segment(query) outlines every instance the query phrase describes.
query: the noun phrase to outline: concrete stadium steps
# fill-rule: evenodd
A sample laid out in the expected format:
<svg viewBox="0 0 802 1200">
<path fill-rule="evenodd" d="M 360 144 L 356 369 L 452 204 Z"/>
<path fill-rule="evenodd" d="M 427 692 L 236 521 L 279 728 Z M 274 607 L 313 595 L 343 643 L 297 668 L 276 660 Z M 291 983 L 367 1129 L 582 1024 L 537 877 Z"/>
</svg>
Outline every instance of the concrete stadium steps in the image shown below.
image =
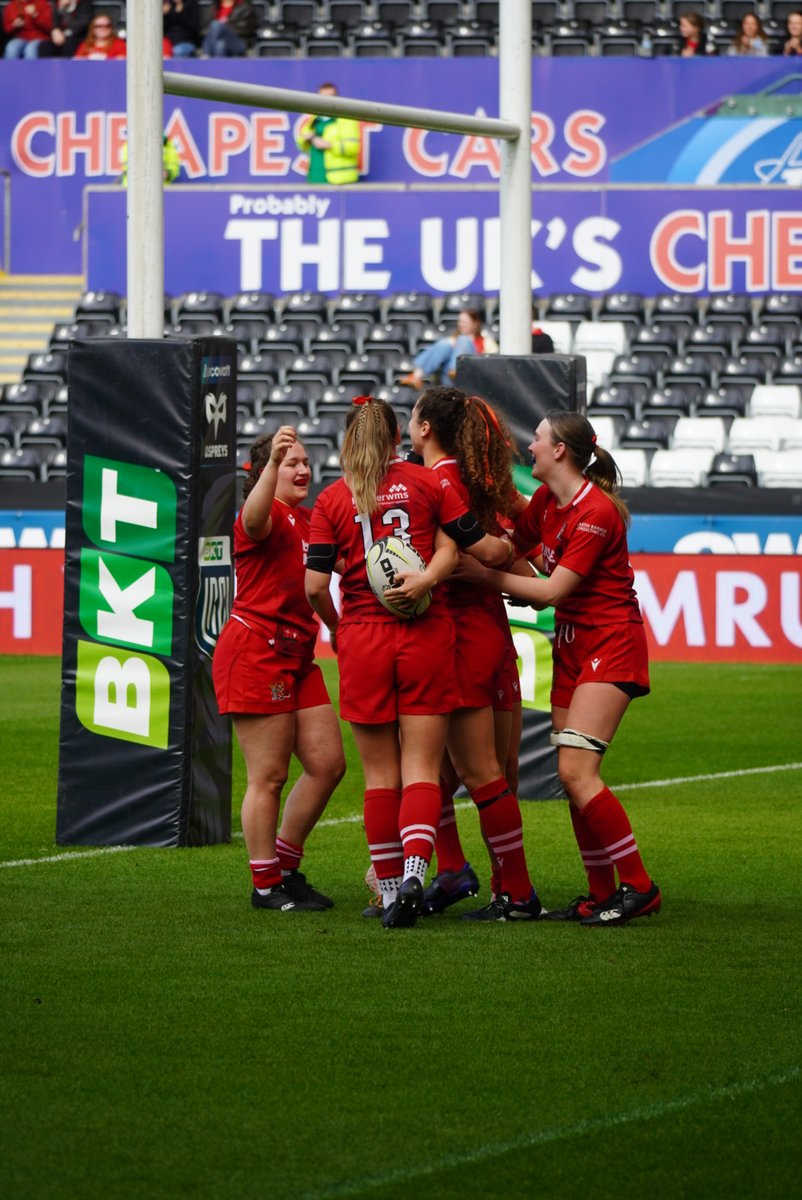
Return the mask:
<svg viewBox="0 0 802 1200">
<path fill-rule="evenodd" d="M 82 276 L 21 275 L 0 275 L 0 385 L 20 381 L 29 354 L 46 351 L 54 325 L 71 320 L 84 288 L 84 281 Z"/>
</svg>

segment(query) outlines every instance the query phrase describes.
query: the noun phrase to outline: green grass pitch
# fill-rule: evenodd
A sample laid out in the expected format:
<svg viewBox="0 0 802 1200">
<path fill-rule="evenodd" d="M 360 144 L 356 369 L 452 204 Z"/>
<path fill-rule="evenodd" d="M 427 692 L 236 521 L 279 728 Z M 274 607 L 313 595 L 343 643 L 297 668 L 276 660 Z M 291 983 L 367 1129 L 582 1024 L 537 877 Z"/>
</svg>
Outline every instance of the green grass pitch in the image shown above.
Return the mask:
<svg viewBox="0 0 802 1200">
<path fill-rule="evenodd" d="M 287 916 L 251 910 L 244 844 L 191 850 L 136 850 L 88 855 L 54 846 L 59 686 L 57 659 L 1 659 L 0 737 L 4 766 L 0 796 L 0 1194 L 12 1200 L 149 1198 L 332 1200 L 337 1197 L 583 1200 L 593 1196 L 785 1198 L 797 1193 L 800 1167 L 800 952 L 802 948 L 802 671 L 795 667 L 655 665 L 652 696 L 633 705 L 605 762 L 605 776 L 626 804 L 647 864 L 664 890 L 663 914 L 622 929 L 595 930 L 552 924 L 479 926 L 459 922 L 456 911 L 395 934 L 361 917 L 367 854 L 359 819 L 361 778 L 349 738 L 349 773 L 308 846 L 307 872 L 337 903 L 329 914 Z M 546 904 L 565 903 L 583 887 L 564 802 L 524 804 L 526 843 L 533 873 Z M 487 873 L 475 815 L 463 808 L 459 823 L 486 888 Z M 241 758 L 235 749 L 234 813 L 244 784 Z"/>
</svg>

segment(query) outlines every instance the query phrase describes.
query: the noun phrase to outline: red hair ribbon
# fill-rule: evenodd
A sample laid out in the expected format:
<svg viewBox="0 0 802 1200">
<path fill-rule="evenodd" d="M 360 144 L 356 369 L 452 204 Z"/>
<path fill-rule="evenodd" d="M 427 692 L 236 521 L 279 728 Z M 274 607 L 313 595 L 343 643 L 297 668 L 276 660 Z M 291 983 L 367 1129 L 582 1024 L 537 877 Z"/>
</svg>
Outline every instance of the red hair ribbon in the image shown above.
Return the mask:
<svg viewBox="0 0 802 1200">
<path fill-rule="evenodd" d="M 374 402 L 374 397 L 369 395 L 361 395 L 353 398 L 352 403 L 356 406 L 360 406 Z"/>
<path fill-rule="evenodd" d="M 591 439 L 593 445 L 595 446 L 597 442 L 597 438 L 595 434 L 594 434 Z"/>
<path fill-rule="evenodd" d="M 250 472 L 251 468 L 251 463 L 249 462 L 244 462 L 242 465 L 242 469 L 246 472 Z"/>
</svg>

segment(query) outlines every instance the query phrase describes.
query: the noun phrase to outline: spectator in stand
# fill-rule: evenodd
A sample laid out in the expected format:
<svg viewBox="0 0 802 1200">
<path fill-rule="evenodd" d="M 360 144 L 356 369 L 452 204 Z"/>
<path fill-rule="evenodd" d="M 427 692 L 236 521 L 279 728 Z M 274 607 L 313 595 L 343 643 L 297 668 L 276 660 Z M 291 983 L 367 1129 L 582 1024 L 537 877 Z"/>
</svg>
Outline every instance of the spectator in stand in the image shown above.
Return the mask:
<svg viewBox="0 0 802 1200">
<path fill-rule="evenodd" d="M 768 37 L 759 19 L 754 13 L 746 13 L 741 20 L 739 31 L 727 51 L 728 56 L 750 56 L 763 57 L 768 55 Z"/>
<path fill-rule="evenodd" d="M 9 39 L 4 51 L 4 58 L 9 59 L 30 59 L 38 57 L 39 48 L 41 44 L 48 41 L 53 27 L 53 12 L 49 0 L 10 0 L 3 12 L 3 29 Z"/>
<path fill-rule="evenodd" d="M 357 182 L 360 170 L 361 138 L 359 122 L 347 117 L 308 115 L 304 119 L 296 136 L 298 148 L 308 154 L 308 164 L 307 179 L 309 183 L 344 184 Z M 318 86 L 318 95 L 333 97 L 339 95 L 335 84 L 328 82 Z"/>
<path fill-rule="evenodd" d="M 536 320 L 533 320 L 531 330 L 532 345 L 531 350 L 532 354 L 551 354 L 555 353 L 553 340 L 551 336 L 540 328 Z"/>
<path fill-rule="evenodd" d="M 788 37 L 783 46 L 782 54 L 786 56 L 797 56 L 802 55 L 802 12 L 796 11 L 789 14 L 787 18 L 787 27 Z"/>
<path fill-rule="evenodd" d="M 86 36 L 92 16 L 92 0 L 56 0 L 54 7 L 53 26 L 49 39 L 37 44 L 37 56 L 41 58 L 61 57 L 70 58 L 74 56 L 79 46 Z"/>
<path fill-rule="evenodd" d="M 679 18 L 679 31 L 680 35 L 679 48 L 679 56 L 684 57 L 704 56 L 707 52 L 704 17 L 695 12 L 682 12 Z"/>
<path fill-rule="evenodd" d="M 217 7 L 215 16 L 208 29 L 202 45 L 202 57 L 242 57 L 246 55 L 249 46 L 255 35 L 258 23 L 256 13 L 245 0 L 221 0 Z"/>
<path fill-rule="evenodd" d="M 163 29 L 165 37 L 171 43 L 173 56 L 177 58 L 192 57 L 197 53 L 201 41 L 200 30 L 200 11 L 197 0 L 163 0 Z"/>
<path fill-rule="evenodd" d="M 489 333 L 482 328 L 482 313 L 474 309 L 462 309 L 458 315 L 456 332 L 430 344 L 416 356 L 414 370 L 400 379 L 400 383 L 422 391 L 426 378 L 433 375 L 439 385 L 448 386 L 455 378 L 457 358 L 463 355 L 498 353 L 498 345 Z"/>
<path fill-rule="evenodd" d="M 78 48 L 74 56 L 77 59 L 102 60 L 121 59 L 126 57 L 126 41 L 119 37 L 109 16 L 101 12 L 92 18 L 85 39 Z"/>
</svg>

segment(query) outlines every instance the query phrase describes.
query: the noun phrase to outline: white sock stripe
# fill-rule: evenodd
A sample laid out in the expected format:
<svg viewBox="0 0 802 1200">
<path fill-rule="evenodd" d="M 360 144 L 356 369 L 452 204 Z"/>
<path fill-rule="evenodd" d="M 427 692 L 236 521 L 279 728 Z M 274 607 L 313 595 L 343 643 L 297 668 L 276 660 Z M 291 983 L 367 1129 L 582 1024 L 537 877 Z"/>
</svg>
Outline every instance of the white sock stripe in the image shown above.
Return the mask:
<svg viewBox="0 0 802 1200">
<path fill-rule="evenodd" d="M 401 849 L 401 840 L 387 843 L 372 843 L 368 842 L 368 847 L 370 851 L 377 850 L 384 850 L 394 848 Z"/>
<path fill-rule="evenodd" d="M 582 850 L 580 851 L 583 861 L 595 861 L 597 860 L 602 862 L 609 861 L 609 853 L 607 849 L 603 850 L 594 851 Z"/>
<path fill-rule="evenodd" d="M 452 813 L 448 816 L 441 818 L 439 825 L 440 829 L 441 828 L 456 824 L 457 819 L 456 817 L 456 813 L 452 811 Z"/>
<path fill-rule="evenodd" d="M 510 839 L 523 837 L 522 825 L 517 827 L 504 833 L 493 836 L 487 838 L 488 843 L 494 848 Z"/>
<path fill-rule="evenodd" d="M 371 853 L 371 862 L 375 864 L 381 862 L 395 860 L 403 860 L 403 854 L 402 849 L 400 846 L 398 851 L 389 853 L 379 854 Z"/>
<path fill-rule="evenodd" d="M 493 848 L 497 855 L 498 856 L 503 856 L 503 854 L 513 850 L 519 849 L 523 847 L 523 839 L 522 837 L 515 841 L 509 841 L 502 844 L 495 844 Z"/>
<path fill-rule="evenodd" d="M 424 842 L 434 848 L 435 842 L 435 838 L 431 835 L 420 833 L 415 833 L 404 839 L 404 849 L 405 855 L 409 855 L 408 846 L 415 842 Z"/>
<path fill-rule="evenodd" d="M 436 834 L 436 827 L 428 824 L 418 823 L 409 825 L 400 829 L 400 833 L 402 840 L 409 835 L 419 832 L 434 835 Z"/>
<path fill-rule="evenodd" d="M 628 835 L 618 841 L 604 847 L 604 849 L 607 853 L 611 853 L 616 850 L 630 843 L 634 843 L 634 835 L 631 831 Z"/>
<path fill-rule="evenodd" d="M 626 857 L 634 853 L 638 853 L 638 849 L 637 845 L 633 840 L 632 844 L 626 848 L 619 851 L 611 855 L 611 859 L 613 862 Z"/>
<path fill-rule="evenodd" d="M 261 869 L 277 865 L 279 864 L 280 858 L 276 857 L 269 860 L 249 860 L 249 866 L 256 869 Z"/>
<path fill-rule="evenodd" d="M 588 859 L 586 856 L 582 855 L 583 866 L 587 869 L 588 868 L 599 867 L 612 865 L 612 859 L 610 856 L 600 857 L 593 859 Z"/>
</svg>

